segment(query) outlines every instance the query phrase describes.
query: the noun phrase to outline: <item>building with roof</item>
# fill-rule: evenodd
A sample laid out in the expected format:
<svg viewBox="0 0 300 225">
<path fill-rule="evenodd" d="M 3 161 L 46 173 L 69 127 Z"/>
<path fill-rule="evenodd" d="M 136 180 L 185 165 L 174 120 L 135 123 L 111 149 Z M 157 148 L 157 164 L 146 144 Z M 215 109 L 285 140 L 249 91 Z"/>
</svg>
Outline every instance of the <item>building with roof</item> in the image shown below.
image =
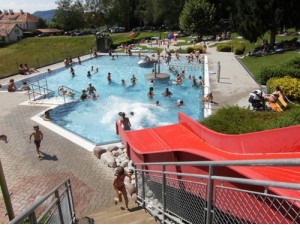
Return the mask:
<svg viewBox="0 0 300 225">
<path fill-rule="evenodd" d="M 18 41 L 18 40 L 22 39 L 23 35 L 23 31 L 18 25 L 14 24 L 0 24 L 0 45 L 3 44 L 13 43 Z"/>
<path fill-rule="evenodd" d="M 58 35 L 62 34 L 63 31 L 55 28 L 51 28 L 53 29 L 39 29 L 35 30 L 40 34 L 38 35 L 45 36 L 54 35 Z"/>
<path fill-rule="evenodd" d="M 9 9 L 11 10 L 5 10 L 1 11 L 0 9 L 0 24 L 12 24 L 17 25 L 24 31 L 29 31 L 36 30 L 38 27 L 39 21 L 39 17 L 37 17 L 29 13 L 25 12 L 22 10 L 19 11 L 21 12 L 13 12 L 13 10 Z"/>
</svg>

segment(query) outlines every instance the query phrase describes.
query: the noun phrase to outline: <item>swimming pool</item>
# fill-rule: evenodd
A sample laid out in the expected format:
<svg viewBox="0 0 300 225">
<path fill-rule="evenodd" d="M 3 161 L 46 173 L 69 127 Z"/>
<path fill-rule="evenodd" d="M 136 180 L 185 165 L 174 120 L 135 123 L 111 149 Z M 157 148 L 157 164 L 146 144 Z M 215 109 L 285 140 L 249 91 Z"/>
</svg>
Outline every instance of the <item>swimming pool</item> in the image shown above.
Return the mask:
<svg viewBox="0 0 300 225">
<path fill-rule="evenodd" d="M 100 97 L 96 99 L 89 99 L 85 101 L 76 101 L 60 105 L 51 111 L 51 121 L 58 125 L 79 135 L 94 143 L 99 144 L 109 143 L 119 141 L 119 137 L 115 133 L 115 121 L 119 118 L 118 112 L 125 112 L 129 118 L 134 130 L 139 129 L 170 124 L 178 122 L 177 114 L 180 110 L 194 119 L 199 120 L 203 119 L 203 113 L 201 108 L 202 104 L 199 100 L 203 94 L 202 88 L 193 87 L 191 80 L 185 78 L 182 85 L 175 85 L 170 81 L 176 77 L 168 69 L 164 62 L 160 67 L 161 73 L 170 73 L 170 80 L 165 81 L 154 80 L 153 84 L 144 76 L 152 72 L 152 68 L 140 68 L 137 63 L 140 59 L 134 56 L 120 56 L 114 60 L 108 56 L 102 56 L 100 57 L 84 61 L 81 65 L 75 64 L 73 67 L 75 71 L 75 76 L 71 75 L 70 68 L 65 68 L 59 69 L 48 75 L 44 75 L 47 81 L 49 89 L 57 91 L 58 87 L 63 85 L 79 92 L 87 87 L 90 82 L 96 89 Z M 186 75 L 192 75 L 198 77 L 203 75 L 203 71 L 202 66 L 195 62 L 188 64 L 184 56 L 181 56 L 180 60 L 171 62 L 179 71 L 185 70 Z M 168 87 L 173 94 L 171 97 L 164 97 L 161 93 Z M 155 95 L 153 99 L 149 99 L 147 95 L 149 87 L 153 87 Z M 87 71 L 91 70 L 92 65 L 94 70 L 98 67 L 99 73 L 92 73 L 91 79 L 87 77 Z M 130 80 L 133 73 L 137 78 L 136 86 L 131 85 Z M 178 99 L 182 99 L 186 105 L 180 107 L 176 107 L 176 103 Z M 107 78 L 107 72 L 111 72 L 112 83 L 108 83 Z M 158 100 L 161 106 L 155 106 L 153 103 Z M 121 83 L 121 79 L 125 80 L 126 84 L 124 87 Z M 129 115 L 131 111 L 135 115 Z M 75 98 L 79 98 L 78 94 Z"/>
</svg>

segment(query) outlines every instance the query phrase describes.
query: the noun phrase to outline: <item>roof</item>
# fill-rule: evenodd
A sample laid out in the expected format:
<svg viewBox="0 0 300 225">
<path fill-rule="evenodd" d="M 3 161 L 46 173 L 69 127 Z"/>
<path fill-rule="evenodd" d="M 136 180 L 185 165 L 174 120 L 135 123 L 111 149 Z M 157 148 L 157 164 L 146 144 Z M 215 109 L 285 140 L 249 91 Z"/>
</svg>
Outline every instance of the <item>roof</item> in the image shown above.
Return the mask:
<svg viewBox="0 0 300 225">
<path fill-rule="evenodd" d="M 36 30 L 42 33 L 57 33 L 62 32 L 62 30 L 54 29 L 38 29 Z"/>
<path fill-rule="evenodd" d="M 24 12 L 22 13 L 18 13 L 12 12 L 14 13 L 9 13 L 5 14 L 5 13 L 0 14 L 0 23 L 14 23 L 16 22 L 21 23 L 19 22 L 28 23 L 26 22 L 33 23 L 37 23 L 39 21 L 39 17 L 37 17 L 29 13 Z"/>
<path fill-rule="evenodd" d="M 3 36 L 8 36 L 14 28 L 15 27 L 17 26 L 18 27 L 16 24 L 0 24 L 0 36 L 5 37 Z"/>
</svg>

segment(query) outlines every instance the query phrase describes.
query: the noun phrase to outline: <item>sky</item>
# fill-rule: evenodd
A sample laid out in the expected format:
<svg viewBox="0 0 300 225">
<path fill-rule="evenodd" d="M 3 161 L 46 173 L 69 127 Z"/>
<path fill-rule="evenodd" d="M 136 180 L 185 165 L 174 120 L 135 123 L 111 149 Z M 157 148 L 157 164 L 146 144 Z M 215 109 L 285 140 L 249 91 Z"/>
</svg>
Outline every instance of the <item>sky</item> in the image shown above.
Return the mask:
<svg viewBox="0 0 300 225">
<path fill-rule="evenodd" d="M 21 8 L 25 12 L 33 13 L 37 11 L 43 11 L 47 10 L 56 9 L 57 7 L 56 3 L 55 5 L 56 0 L 0 0 L 0 10 L 2 11 L 5 9 L 10 10 L 8 9 L 12 9 L 15 12 L 19 12 Z"/>
</svg>

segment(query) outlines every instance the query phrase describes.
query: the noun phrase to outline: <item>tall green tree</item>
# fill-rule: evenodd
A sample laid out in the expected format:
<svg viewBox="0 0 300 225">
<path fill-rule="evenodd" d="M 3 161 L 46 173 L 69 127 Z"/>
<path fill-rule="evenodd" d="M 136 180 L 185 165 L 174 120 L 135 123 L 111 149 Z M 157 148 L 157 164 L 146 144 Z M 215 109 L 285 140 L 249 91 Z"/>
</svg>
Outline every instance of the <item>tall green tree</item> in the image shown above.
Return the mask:
<svg viewBox="0 0 300 225">
<path fill-rule="evenodd" d="M 107 24 L 108 22 L 109 24 L 109 14 L 112 7 L 112 4 L 110 0 L 86 0 L 84 5 L 85 11 L 85 20 L 89 27 L 99 27 Z"/>
<path fill-rule="evenodd" d="M 61 29 L 66 30 L 70 30 L 79 29 L 84 27 L 84 9 L 82 4 L 80 0 L 76 0 L 73 4 L 73 0 L 57 0 L 56 3 L 58 6 L 54 16 L 54 21 Z"/>
<path fill-rule="evenodd" d="M 270 33 L 270 44 L 273 45 L 275 44 L 275 39 L 279 29 L 283 27 L 290 27 L 299 25 L 299 14 L 300 4 L 298 0 L 246 0 L 248 1 L 240 0 L 236 0 L 234 5 L 234 9 L 231 16 L 233 26 L 235 27 L 238 33 L 251 42 L 256 42 L 258 38 L 262 38 L 265 33 L 269 31 Z"/>
<path fill-rule="evenodd" d="M 141 0 L 140 3 L 140 5 L 138 9 L 140 11 L 138 12 L 141 16 L 141 21 L 139 26 L 141 27 L 143 22 L 143 25 L 154 25 L 153 20 L 153 15 L 154 11 L 152 1 L 150 0 Z"/>
<path fill-rule="evenodd" d="M 215 13 L 216 13 L 214 5 L 205 0 L 187 0 L 181 13 L 179 20 L 179 25 L 182 30 L 189 33 L 196 33 L 198 37 L 200 37 L 204 34 L 206 34 L 211 33 L 211 29 L 215 24 Z"/>
</svg>

